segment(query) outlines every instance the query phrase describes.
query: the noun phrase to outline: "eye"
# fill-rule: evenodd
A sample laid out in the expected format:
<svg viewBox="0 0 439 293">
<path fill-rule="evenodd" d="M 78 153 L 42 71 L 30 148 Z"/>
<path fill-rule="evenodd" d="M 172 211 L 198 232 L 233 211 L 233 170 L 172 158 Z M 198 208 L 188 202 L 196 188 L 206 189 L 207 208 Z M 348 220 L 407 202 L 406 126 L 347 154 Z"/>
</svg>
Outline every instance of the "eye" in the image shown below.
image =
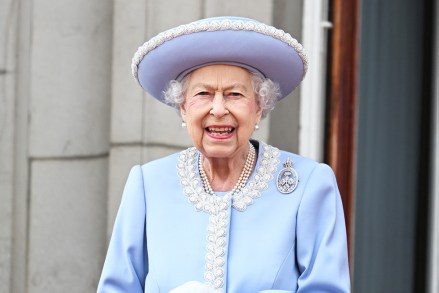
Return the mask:
<svg viewBox="0 0 439 293">
<path fill-rule="evenodd" d="M 206 91 L 200 91 L 202 92 L 197 92 L 195 96 L 210 96 L 210 93 Z"/>
<path fill-rule="evenodd" d="M 244 95 L 239 92 L 231 92 L 227 94 L 227 96 L 232 97 L 241 97 Z"/>
</svg>

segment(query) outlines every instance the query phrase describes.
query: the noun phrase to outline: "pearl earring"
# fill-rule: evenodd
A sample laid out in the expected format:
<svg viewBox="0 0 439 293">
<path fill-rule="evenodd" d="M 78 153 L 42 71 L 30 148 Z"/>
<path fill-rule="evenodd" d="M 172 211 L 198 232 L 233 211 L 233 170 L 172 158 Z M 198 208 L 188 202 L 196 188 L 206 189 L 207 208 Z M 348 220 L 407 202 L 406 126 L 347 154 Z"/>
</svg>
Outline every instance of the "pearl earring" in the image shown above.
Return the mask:
<svg viewBox="0 0 439 293">
<path fill-rule="evenodd" d="M 259 124 L 256 124 L 255 126 L 255 130 L 259 130 Z"/>
<path fill-rule="evenodd" d="M 186 128 L 187 126 L 186 122 L 183 121 L 181 124 L 182 129 L 183 128 Z"/>
</svg>

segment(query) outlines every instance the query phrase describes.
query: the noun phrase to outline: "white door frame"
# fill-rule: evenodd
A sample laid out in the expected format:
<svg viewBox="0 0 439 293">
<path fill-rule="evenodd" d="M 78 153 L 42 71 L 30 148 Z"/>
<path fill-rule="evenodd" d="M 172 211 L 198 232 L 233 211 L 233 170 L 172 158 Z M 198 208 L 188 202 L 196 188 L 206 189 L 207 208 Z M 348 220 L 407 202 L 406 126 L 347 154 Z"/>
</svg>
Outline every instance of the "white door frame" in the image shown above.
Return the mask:
<svg viewBox="0 0 439 293">
<path fill-rule="evenodd" d="M 307 54 L 309 65 L 307 75 L 301 85 L 300 116 L 299 145 L 299 154 L 313 159 L 319 161 L 323 160 L 324 147 L 325 99 L 325 83 L 327 55 L 327 29 L 332 27 L 332 23 L 327 20 L 328 16 L 328 0 L 305 0 L 303 8 L 303 44 Z"/>
</svg>

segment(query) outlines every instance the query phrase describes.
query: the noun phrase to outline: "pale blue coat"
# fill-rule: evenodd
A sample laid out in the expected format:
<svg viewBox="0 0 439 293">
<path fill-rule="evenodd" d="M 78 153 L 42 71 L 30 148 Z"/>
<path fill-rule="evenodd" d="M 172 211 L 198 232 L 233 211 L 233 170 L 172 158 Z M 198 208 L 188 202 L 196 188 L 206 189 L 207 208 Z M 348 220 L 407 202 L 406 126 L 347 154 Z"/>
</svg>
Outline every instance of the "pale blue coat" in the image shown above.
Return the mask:
<svg viewBox="0 0 439 293">
<path fill-rule="evenodd" d="M 279 151 L 279 156 L 273 159 L 274 173 L 267 186 L 245 211 L 239 211 L 228 205 L 224 251 L 221 280 L 223 293 L 288 292 L 350 292 L 350 287 L 345 224 L 342 205 L 334 174 L 330 167 L 285 151 Z M 118 213 L 98 289 L 99 293 L 141 293 L 167 293 L 172 289 L 189 281 L 205 282 L 207 235 L 210 214 L 204 211 L 197 211 L 184 191 L 177 167 L 181 152 L 131 169 Z M 276 183 L 278 175 L 288 157 L 292 160 L 299 177 L 298 187 L 291 193 L 285 194 L 279 192 Z M 255 182 L 255 176 L 264 156 L 265 144 L 259 142 L 258 163 L 249 181 Z M 194 178 L 200 180 L 197 172 Z"/>
</svg>

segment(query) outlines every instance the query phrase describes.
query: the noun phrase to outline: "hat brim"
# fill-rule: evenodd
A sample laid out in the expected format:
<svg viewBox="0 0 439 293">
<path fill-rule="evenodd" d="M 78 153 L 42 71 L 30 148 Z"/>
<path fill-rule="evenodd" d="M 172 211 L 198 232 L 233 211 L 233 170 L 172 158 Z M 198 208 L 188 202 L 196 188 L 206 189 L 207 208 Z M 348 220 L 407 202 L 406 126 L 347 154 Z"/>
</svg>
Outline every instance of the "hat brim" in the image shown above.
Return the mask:
<svg viewBox="0 0 439 293">
<path fill-rule="evenodd" d="M 211 64 L 231 64 L 243 67 L 253 71 L 258 71 L 266 77 L 279 84 L 281 92 L 280 100 L 286 96 L 298 86 L 305 75 L 307 66 L 305 54 L 300 44 L 288 34 L 269 26 L 262 24 L 254 26 L 246 26 L 251 29 L 234 29 L 230 24 L 230 20 L 227 20 L 225 28 L 213 30 L 205 26 L 199 31 L 180 34 L 174 32 L 170 34 L 161 34 L 162 40 L 150 40 L 158 44 L 155 48 L 151 44 L 146 43 L 138 51 L 133 59 L 133 71 L 143 89 L 160 101 L 164 102 L 163 92 L 170 80 L 178 79 L 193 70 Z M 222 26 L 217 22 L 216 26 Z"/>
</svg>

